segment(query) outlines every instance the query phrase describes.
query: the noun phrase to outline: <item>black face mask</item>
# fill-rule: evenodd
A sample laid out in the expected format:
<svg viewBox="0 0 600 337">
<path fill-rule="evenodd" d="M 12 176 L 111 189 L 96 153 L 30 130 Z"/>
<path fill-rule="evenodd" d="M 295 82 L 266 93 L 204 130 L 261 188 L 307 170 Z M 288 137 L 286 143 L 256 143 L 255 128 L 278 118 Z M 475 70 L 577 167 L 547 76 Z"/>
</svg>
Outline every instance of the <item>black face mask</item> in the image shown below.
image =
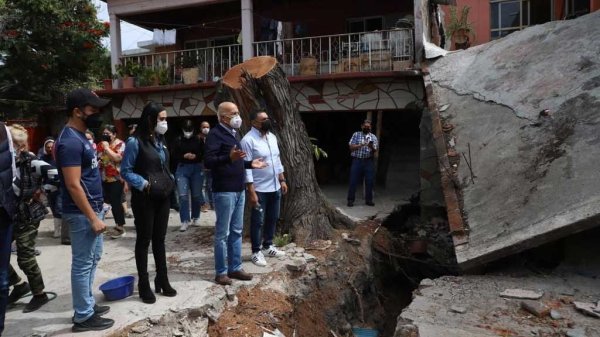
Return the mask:
<svg viewBox="0 0 600 337">
<path fill-rule="evenodd" d="M 111 141 L 111 136 L 109 135 L 103 134 L 102 137 L 102 141 L 105 141 L 110 143 Z"/>
<path fill-rule="evenodd" d="M 96 113 L 91 115 L 84 118 L 81 118 L 84 122 L 87 128 L 90 129 L 96 129 L 100 127 L 102 123 L 102 119 L 100 113 Z"/>
<path fill-rule="evenodd" d="M 370 133 L 371 129 L 369 128 L 362 128 L 362 132 L 365 134 L 366 134 Z"/>
<path fill-rule="evenodd" d="M 272 130 L 272 125 L 271 121 L 267 119 L 268 120 L 266 120 L 262 122 L 260 130 L 265 133 Z"/>
</svg>

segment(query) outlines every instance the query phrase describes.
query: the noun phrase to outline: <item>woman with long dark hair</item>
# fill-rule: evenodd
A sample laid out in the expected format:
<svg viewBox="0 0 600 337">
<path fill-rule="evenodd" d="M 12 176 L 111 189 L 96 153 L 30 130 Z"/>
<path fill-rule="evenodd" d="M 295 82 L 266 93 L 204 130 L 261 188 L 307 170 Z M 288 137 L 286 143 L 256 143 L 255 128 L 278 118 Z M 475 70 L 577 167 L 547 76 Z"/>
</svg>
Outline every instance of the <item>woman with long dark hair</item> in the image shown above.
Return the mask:
<svg viewBox="0 0 600 337">
<path fill-rule="evenodd" d="M 166 148 L 164 134 L 168 128 L 166 111 L 162 106 L 151 101 L 143 109 L 136 131 L 127 141 L 121 167 L 121 174 L 132 189 L 131 206 L 135 218 L 134 222 L 137 233 L 135 249 L 135 257 L 139 280 L 138 285 L 139 295 L 144 303 L 153 303 L 157 300 L 150 287 L 149 278 L 147 267 L 148 261 L 148 247 L 151 241 L 156 268 L 155 287 L 156 292 L 171 297 L 178 293 L 171 286 L 168 279 L 166 258 L 165 241 L 170 209 L 170 196 L 175 186 L 173 177 L 169 170 L 169 154 Z"/>
</svg>

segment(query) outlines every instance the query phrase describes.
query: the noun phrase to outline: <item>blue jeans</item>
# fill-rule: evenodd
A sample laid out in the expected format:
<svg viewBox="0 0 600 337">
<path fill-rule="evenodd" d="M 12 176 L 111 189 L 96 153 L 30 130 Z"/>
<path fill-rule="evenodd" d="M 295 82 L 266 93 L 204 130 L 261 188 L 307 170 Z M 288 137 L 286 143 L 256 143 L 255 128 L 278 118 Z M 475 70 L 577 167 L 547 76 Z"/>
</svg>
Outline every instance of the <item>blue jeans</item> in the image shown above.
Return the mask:
<svg viewBox="0 0 600 337">
<path fill-rule="evenodd" d="M 181 223 L 190 221 L 190 193 L 191 195 L 191 219 L 199 219 L 200 215 L 200 208 L 204 201 L 202 192 L 203 180 L 203 169 L 201 163 L 189 164 L 179 163 L 175 174 L 179 199 L 180 208 L 179 210 Z"/>
<path fill-rule="evenodd" d="M 51 210 L 53 217 L 58 219 L 62 218 L 62 196 L 60 188 L 56 191 L 54 191 L 47 194 L 48 205 L 51 209 Z"/>
<path fill-rule="evenodd" d="M 94 313 L 95 300 L 92 292 L 94 279 L 97 266 L 102 256 L 103 242 L 103 234 L 98 235 L 93 232 L 90 221 L 83 214 L 69 213 L 63 213 L 63 221 L 67 223 L 70 228 L 72 257 L 71 274 L 71 282 L 73 306 L 75 312 L 74 317 L 74 322 L 79 323 L 83 322 L 90 318 Z M 104 211 L 97 214 L 100 219 L 104 219 Z"/>
<path fill-rule="evenodd" d="M 242 262 L 241 258 L 243 219 L 245 200 L 245 191 L 240 192 L 217 192 L 213 193 L 213 197 L 216 217 L 214 247 L 215 265 L 216 275 L 221 275 L 240 270 Z"/>
<path fill-rule="evenodd" d="M 281 190 L 273 192 L 256 192 L 260 206 L 260 211 L 253 207 L 251 215 L 251 233 L 252 253 L 260 252 L 262 242 L 262 248 L 267 249 L 272 245 L 276 224 L 279 218 L 280 212 Z"/>
<path fill-rule="evenodd" d="M 212 207 L 213 205 L 212 184 L 212 176 L 210 170 L 206 170 L 204 173 L 204 191 L 205 195 L 204 200 L 205 204 L 208 200 L 208 202 Z"/>
<path fill-rule="evenodd" d="M 372 158 L 365 159 L 353 158 L 352 163 L 350 174 L 350 184 L 348 193 L 347 198 L 348 201 L 354 202 L 357 185 L 362 184 L 364 178 L 365 184 L 365 202 L 369 203 L 373 201 L 373 193 L 374 171 L 374 164 Z"/>
<path fill-rule="evenodd" d="M 13 237 L 13 224 L 11 219 L 3 207 L 0 207 L 0 336 L 4 329 L 5 316 L 8 298 L 9 282 L 9 270 L 11 250 L 11 244 Z"/>
</svg>

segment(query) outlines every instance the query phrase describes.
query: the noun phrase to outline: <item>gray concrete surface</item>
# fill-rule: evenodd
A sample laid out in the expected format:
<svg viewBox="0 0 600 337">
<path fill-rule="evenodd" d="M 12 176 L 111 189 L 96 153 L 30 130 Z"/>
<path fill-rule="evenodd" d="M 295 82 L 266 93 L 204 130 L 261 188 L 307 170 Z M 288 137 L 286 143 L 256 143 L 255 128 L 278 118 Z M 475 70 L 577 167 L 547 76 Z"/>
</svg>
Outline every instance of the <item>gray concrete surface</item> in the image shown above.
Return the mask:
<svg viewBox="0 0 600 337">
<path fill-rule="evenodd" d="M 159 316 L 172 311 L 210 306 L 221 308 L 227 300 L 224 287 L 214 284 L 214 265 L 212 244 L 215 220 L 213 211 L 201 213 L 201 227 L 190 227 L 188 232 L 179 232 L 179 214 L 171 210 L 167 239 L 167 256 L 169 267 L 169 276 L 173 286 L 178 292 L 178 296 L 171 298 L 157 295 L 157 302 L 152 305 L 143 304 L 138 296 L 136 284 L 133 296 L 120 301 L 106 302 L 98 288 L 103 282 L 119 276 L 132 275 L 137 276 L 134 257 L 135 233 L 132 219 L 126 219 L 127 234 L 124 238 L 116 239 L 105 238 L 103 255 L 97 272 L 93 291 L 98 304 L 111 306 L 111 311 L 105 316 L 116 320 L 115 327 L 102 332 L 79 333 L 75 335 L 83 337 L 107 335 L 148 317 Z M 37 311 L 25 314 L 21 311 L 31 297 L 21 299 L 14 308 L 8 309 L 3 337 L 31 336 L 35 334 L 51 336 L 71 336 L 72 302 L 70 284 L 70 269 L 71 257 L 70 246 L 60 245 L 59 239 L 52 238 L 52 217 L 42 221 L 37 244 L 37 248 L 42 252 L 38 260 L 44 279 L 47 291 L 56 293 L 57 297 Z M 361 205 L 350 208 L 345 207 L 345 187 L 340 186 L 335 188 L 326 188 L 325 193 L 334 205 L 356 219 L 362 219 L 375 216 L 384 216 L 392 210 L 396 202 L 401 201 L 401 196 L 377 192 L 375 199 L 376 207 Z M 241 286 L 257 284 L 263 275 L 277 269 L 284 269 L 287 259 L 266 258 L 270 264 L 266 267 L 257 267 L 250 262 L 250 245 L 247 239 L 243 245 L 244 269 L 256 276 L 252 282 L 234 281 L 234 292 Z M 152 278 L 154 274 L 153 258 L 149 257 L 149 270 Z M 106 224 L 114 227 L 114 222 L 110 214 Z M 12 255 L 11 262 L 16 267 L 16 256 Z M 24 277 L 21 271 L 17 269 L 20 275 Z"/>
<path fill-rule="evenodd" d="M 561 335 L 571 328 L 579 328 L 586 332 L 584 336 L 593 337 L 600 336 L 600 320 L 586 316 L 576 311 L 572 304 L 563 303 L 560 299 L 567 299 L 595 303 L 600 296 L 596 279 L 572 274 L 556 274 L 540 276 L 516 277 L 503 275 L 461 276 L 463 277 L 446 276 L 433 280 L 427 280 L 414 292 L 413 301 L 399 316 L 403 319 L 408 320 L 418 327 L 420 337 L 437 337 L 442 336 L 455 337 L 530 336 L 556 336 Z M 563 318 L 562 320 L 540 319 L 520 309 L 520 299 L 506 299 L 499 296 L 502 291 L 515 288 L 543 292 L 543 296 L 539 301 L 553 306 Z M 453 312 L 450 307 L 459 305 L 467 311 L 463 313 Z"/>
<path fill-rule="evenodd" d="M 449 55 L 436 62 L 430 67 L 437 107 L 449 106 L 441 113 L 442 120 L 456 127 L 446 138 L 449 149 L 454 146 L 461 159 L 457 174 L 463 200 L 463 214 L 469 230 L 468 243 L 456 247 L 457 261 L 464 267 L 472 267 L 598 225 L 600 217 L 600 181 L 597 168 L 600 155 L 598 128 L 600 121 L 600 39 L 600 11 L 573 20 L 552 22 L 513 33 L 505 38 Z M 470 183 L 471 172 L 462 155 L 469 152 L 470 146 L 474 183 Z M 542 108 L 551 110 L 551 117 L 537 117 Z"/>
</svg>

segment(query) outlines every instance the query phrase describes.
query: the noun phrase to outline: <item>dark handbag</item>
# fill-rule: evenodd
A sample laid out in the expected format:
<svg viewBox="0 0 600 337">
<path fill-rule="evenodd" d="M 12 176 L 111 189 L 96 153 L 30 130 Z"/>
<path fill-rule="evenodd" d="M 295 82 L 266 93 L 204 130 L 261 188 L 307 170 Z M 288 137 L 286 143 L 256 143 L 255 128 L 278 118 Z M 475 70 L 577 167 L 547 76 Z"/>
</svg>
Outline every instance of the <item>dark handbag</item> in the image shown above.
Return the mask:
<svg viewBox="0 0 600 337">
<path fill-rule="evenodd" d="M 17 224 L 21 225 L 38 223 L 45 218 L 48 213 L 46 206 L 41 202 L 37 200 L 33 200 L 28 203 L 24 202 L 20 202 L 17 207 L 17 211 L 15 215 L 15 220 Z"/>
<path fill-rule="evenodd" d="M 150 186 L 148 192 L 150 198 L 156 200 L 163 200 L 169 198 L 175 187 L 175 183 L 171 177 L 167 172 L 163 171 L 163 172 L 149 174 L 148 179 Z"/>
</svg>

